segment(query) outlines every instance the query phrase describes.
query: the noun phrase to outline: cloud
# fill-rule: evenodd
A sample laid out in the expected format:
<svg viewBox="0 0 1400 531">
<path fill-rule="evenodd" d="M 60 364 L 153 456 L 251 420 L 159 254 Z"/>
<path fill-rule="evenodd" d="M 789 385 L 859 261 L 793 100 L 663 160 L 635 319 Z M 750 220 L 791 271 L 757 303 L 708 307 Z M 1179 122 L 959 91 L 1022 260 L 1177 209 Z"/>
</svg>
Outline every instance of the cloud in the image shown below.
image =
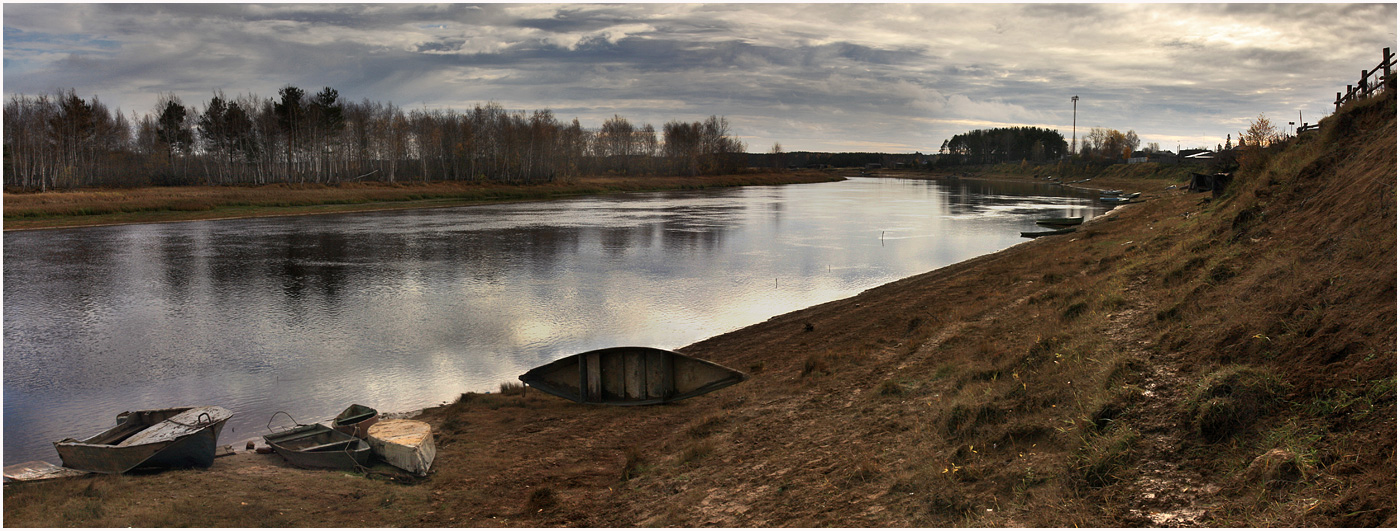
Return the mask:
<svg viewBox="0 0 1400 531">
<path fill-rule="evenodd" d="M 880 145 L 934 151 L 942 140 L 973 127 L 1040 125 L 1068 131 L 1073 117 L 1068 96 L 1079 94 L 1078 123 L 1137 131 L 1145 141 L 1179 137 L 1210 138 L 1239 130 L 1260 113 L 1316 121 L 1334 93 L 1379 60 L 1379 48 L 1394 45 L 1395 4 L 492 4 L 8 4 L 4 18 L 6 96 L 72 87 L 83 95 L 99 94 L 108 105 L 143 112 L 152 107 L 158 92 L 175 92 L 189 104 L 202 105 L 214 89 L 272 96 L 280 86 L 335 87 L 344 97 L 439 108 L 495 101 L 522 109 L 552 108 L 565 121 L 577 116 L 590 128 L 616 113 L 643 124 L 724 115 L 758 147 L 778 141 L 790 150 Z"/>
</svg>

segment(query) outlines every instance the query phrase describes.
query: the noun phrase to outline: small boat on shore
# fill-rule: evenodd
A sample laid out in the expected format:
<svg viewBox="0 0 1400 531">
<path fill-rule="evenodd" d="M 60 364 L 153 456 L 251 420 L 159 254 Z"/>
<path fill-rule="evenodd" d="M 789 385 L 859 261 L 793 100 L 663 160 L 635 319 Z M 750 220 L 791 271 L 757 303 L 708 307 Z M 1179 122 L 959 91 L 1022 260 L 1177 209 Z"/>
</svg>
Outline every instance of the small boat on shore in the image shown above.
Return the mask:
<svg viewBox="0 0 1400 531">
<path fill-rule="evenodd" d="M 116 416 L 116 426 L 82 440 L 70 438 L 55 442 L 54 446 L 62 461 L 62 467 L 88 472 L 118 474 L 140 469 L 179 468 L 209 468 L 214 460 L 218 435 L 227 420 L 232 417 L 232 411 L 218 406 L 198 406 L 151 410 L 127 411 Z"/>
<path fill-rule="evenodd" d="M 1127 197 L 1106 196 L 1099 198 L 1101 202 L 1112 204 L 1122 204 L 1131 201 L 1131 199 Z"/>
<path fill-rule="evenodd" d="M 1100 193 L 1101 196 L 1117 196 L 1122 194 L 1122 190 L 1101 190 Z"/>
<path fill-rule="evenodd" d="M 379 420 L 379 413 L 376 409 L 358 404 L 352 404 L 334 418 L 332 424 L 333 429 L 352 436 L 362 438 L 366 436 L 369 428 Z"/>
<path fill-rule="evenodd" d="M 527 385 L 550 394 L 581 403 L 612 405 L 651 405 L 683 400 L 742 382 L 747 379 L 747 375 L 711 362 L 664 350 L 646 347 L 615 347 L 586 352 L 566 357 L 530 370 L 518 378 Z"/>
<path fill-rule="evenodd" d="M 1021 237 L 1031 238 L 1075 232 L 1076 228 L 1072 226 L 1058 229 L 1042 231 L 1023 231 L 1020 233 Z"/>
<path fill-rule="evenodd" d="M 288 430 L 263 436 L 266 443 L 289 463 L 301 468 L 353 469 L 367 464 L 371 453 L 370 445 L 363 440 L 319 424 L 297 426 Z"/>
<path fill-rule="evenodd" d="M 1035 220 L 1036 224 L 1044 226 L 1055 226 L 1059 227 L 1079 225 L 1083 223 L 1084 219 L 1083 217 L 1062 217 L 1060 218 L 1048 218 Z"/>
<path fill-rule="evenodd" d="M 426 475 L 430 469 L 436 453 L 434 441 L 430 425 L 424 422 L 407 419 L 386 419 L 370 427 L 366 439 L 374 454 L 391 465 L 419 476 Z"/>
</svg>

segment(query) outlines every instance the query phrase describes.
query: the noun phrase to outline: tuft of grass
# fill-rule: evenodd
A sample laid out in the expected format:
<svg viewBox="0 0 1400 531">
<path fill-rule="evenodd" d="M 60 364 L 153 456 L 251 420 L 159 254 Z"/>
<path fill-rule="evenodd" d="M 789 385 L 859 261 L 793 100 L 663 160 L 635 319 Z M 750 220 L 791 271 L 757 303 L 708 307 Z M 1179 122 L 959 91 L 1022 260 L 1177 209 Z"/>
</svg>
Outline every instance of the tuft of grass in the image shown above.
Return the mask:
<svg viewBox="0 0 1400 531">
<path fill-rule="evenodd" d="M 646 464 L 640 449 L 635 446 L 631 446 L 624 451 L 625 461 L 621 477 L 622 481 L 628 481 L 639 476 L 644 471 Z"/>
<path fill-rule="evenodd" d="M 680 459 L 681 464 L 691 464 L 703 459 L 714 453 L 716 448 L 713 442 L 707 441 L 700 441 L 688 445 L 682 453 Z"/>
<path fill-rule="evenodd" d="M 1062 317 L 1066 320 L 1072 320 L 1080 316 L 1088 311 L 1089 305 L 1084 302 L 1076 302 L 1067 307 L 1062 314 Z"/>
<path fill-rule="evenodd" d="M 526 386 L 521 382 L 508 382 L 501 382 L 499 386 L 499 391 L 501 395 L 509 396 L 514 395 L 524 395 L 526 391 Z"/>
<path fill-rule="evenodd" d="M 1138 432 L 1125 425 L 1115 423 L 1109 430 L 1101 434 L 1090 434 L 1085 437 L 1082 444 L 1075 454 L 1073 463 L 1076 473 L 1076 478 L 1091 488 L 1101 488 L 1120 481 L 1122 470 L 1132 462 L 1133 449 L 1140 437 Z"/>
<path fill-rule="evenodd" d="M 831 358 L 830 354 L 811 354 L 804 362 L 801 374 L 802 377 L 815 376 L 824 376 L 832 373 L 830 362 Z"/>
<path fill-rule="evenodd" d="M 725 415 L 721 414 L 712 414 L 703 418 L 694 424 L 687 430 L 687 434 L 694 439 L 702 439 L 710 436 L 717 432 L 722 425 L 726 423 L 727 419 Z"/>
<path fill-rule="evenodd" d="M 526 508 L 531 512 L 541 512 L 546 509 L 552 508 L 558 505 L 558 496 L 552 488 L 547 486 L 543 486 L 538 488 L 531 492 L 526 504 Z"/>
<path fill-rule="evenodd" d="M 1260 369 L 1237 365 L 1223 368 L 1209 374 L 1197 384 L 1194 395 L 1188 404 L 1188 416 L 1195 426 L 1199 435 L 1209 442 L 1220 442 L 1233 436 L 1248 428 L 1275 403 L 1282 390 L 1281 385 L 1276 378 Z"/>
<path fill-rule="evenodd" d="M 896 382 L 892 380 L 886 380 L 880 384 L 877 390 L 878 394 L 882 396 L 900 396 L 906 393 L 905 392 L 904 388 Z"/>
</svg>

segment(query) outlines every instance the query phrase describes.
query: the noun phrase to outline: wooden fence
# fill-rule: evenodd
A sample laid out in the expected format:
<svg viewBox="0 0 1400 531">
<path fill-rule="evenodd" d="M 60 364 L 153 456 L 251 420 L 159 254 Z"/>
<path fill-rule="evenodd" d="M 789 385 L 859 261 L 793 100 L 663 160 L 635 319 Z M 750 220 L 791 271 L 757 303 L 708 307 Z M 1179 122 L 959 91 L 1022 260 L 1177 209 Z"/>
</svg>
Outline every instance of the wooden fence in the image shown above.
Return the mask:
<svg viewBox="0 0 1400 531">
<path fill-rule="evenodd" d="M 1351 101 L 1368 97 L 1384 91 L 1394 93 L 1396 89 L 1395 67 L 1397 63 L 1396 58 L 1389 47 L 1383 49 L 1383 59 L 1374 69 L 1362 70 L 1360 78 L 1356 85 L 1347 85 L 1345 92 L 1337 92 L 1333 110 L 1339 110 L 1341 106 Z M 1297 134 L 1318 129 L 1320 125 L 1304 123 L 1297 130 Z"/>
</svg>

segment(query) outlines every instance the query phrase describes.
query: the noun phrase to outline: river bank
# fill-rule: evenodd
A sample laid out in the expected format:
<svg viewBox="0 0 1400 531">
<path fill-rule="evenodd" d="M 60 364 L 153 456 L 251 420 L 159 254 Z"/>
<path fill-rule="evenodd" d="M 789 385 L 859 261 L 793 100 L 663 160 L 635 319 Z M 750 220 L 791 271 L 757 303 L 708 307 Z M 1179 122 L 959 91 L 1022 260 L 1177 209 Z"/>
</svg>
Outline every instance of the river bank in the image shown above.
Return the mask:
<svg viewBox="0 0 1400 531">
<path fill-rule="evenodd" d="M 4 194 L 4 231 L 257 217 L 308 215 L 404 209 L 440 208 L 504 202 L 542 200 L 611 193 L 828 182 L 842 179 L 838 174 L 814 171 L 791 171 L 714 176 L 670 177 L 589 176 L 555 183 L 529 185 L 471 182 L 345 183 L 337 185 L 307 184 L 298 185 L 157 187 Z"/>
<path fill-rule="evenodd" d="M 462 395 L 458 401 L 421 412 L 437 436 L 438 458 L 428 479 L 396 482 L 363 475 L 290 469 L 273 457 L 245 453 L 217 460 L 212 469 L 4 486 L 4 520 L 11 526 L 389 527 L 708 526 L 879 527 L 1394 526 L 1396 521 L 1395 108 L 1393 100 L 1348 108 L 1313 135 L 1250 163 L 1223 197 L 1189 193 L 1164 180 L 1110 186 L 1143 193 L 1142 198 L 1065 235 L 1046 237 L 789 314 L 684 347 L 681 352 L 745 371 L 750 381 L 671 406 L 630 408 L 585 407 L 535 391 Z"/>
</svg>

